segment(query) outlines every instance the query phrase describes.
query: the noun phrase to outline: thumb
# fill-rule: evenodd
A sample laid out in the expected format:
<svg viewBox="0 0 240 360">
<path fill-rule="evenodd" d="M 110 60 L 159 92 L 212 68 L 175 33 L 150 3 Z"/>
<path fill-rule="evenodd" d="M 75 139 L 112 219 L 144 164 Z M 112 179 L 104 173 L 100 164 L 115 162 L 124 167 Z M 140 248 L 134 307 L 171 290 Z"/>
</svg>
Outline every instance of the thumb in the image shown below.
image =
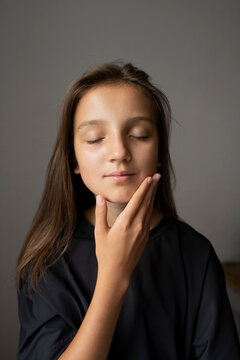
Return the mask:
<svg viewBox="0 0 240 360">
<path fill-rule="evenodd" d="M 108 228 L 107 217 L 107 205 L 105 200 L 101 195 L 97 195 L 96 198 L 95 218 L 95 232 L 100 235 L 107 232 Z"/>
</svg>

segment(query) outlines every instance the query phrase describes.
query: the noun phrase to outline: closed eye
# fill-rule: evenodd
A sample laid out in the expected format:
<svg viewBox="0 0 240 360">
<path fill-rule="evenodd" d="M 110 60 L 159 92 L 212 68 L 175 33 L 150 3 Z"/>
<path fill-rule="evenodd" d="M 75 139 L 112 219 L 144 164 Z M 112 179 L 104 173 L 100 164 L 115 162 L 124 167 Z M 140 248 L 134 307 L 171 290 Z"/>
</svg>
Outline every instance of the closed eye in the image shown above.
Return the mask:
<svg viewBox="0 0 240 360">
<path fill-rule="evenodd" d="M 141 140 L 145 140 L 149 138 L 149 136 L 138 136 L 130 135 L 130 137 Z"/>
<path fill-rule="evenodd" d="M 88 140 L 87 142 L 88 144 L 92 144 L 100 142 L 100 141 L 104 139 L 102 138 L 98 138 L 100 139 L 92 140 Z"/>
</svg>

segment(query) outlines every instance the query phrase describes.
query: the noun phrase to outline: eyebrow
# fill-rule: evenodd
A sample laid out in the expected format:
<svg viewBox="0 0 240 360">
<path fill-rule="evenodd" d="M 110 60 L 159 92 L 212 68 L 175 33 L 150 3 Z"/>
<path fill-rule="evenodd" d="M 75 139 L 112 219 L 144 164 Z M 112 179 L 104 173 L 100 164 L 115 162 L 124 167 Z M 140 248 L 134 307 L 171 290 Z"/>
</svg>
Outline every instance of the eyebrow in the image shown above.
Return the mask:
<svg viewBox="0 0 240 360">
<path fill-rule="evenodd" d="M 94 120 L 90 120 L 82 122 L 77 128 L 78 129 L 80 129 L 87 126 L 96 125 L 103 125 L 107 123 L 107 121 L 105 120 L 100 119 L 96 119 Z M 148 117 L 138 116 L 139 117 L 135 117 L 127 119 L 128 122 L 133 123 L 141 121 L 144 121 L 149 122 L 153 124 L 155 123 L 152 119 Z"/>
</svg>

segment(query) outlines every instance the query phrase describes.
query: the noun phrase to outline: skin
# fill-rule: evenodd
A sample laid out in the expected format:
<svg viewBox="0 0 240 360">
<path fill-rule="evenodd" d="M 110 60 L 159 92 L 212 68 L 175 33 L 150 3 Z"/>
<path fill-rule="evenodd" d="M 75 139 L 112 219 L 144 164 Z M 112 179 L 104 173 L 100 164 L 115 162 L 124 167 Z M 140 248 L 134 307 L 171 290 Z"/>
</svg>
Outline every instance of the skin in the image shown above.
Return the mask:
<svg viewBox="0 0 240 360">
<path fill-rule="evenodd" d="M 158 136 L 154 112 L 151 102 L 145 94 L 136 86 L 125 84 L 109 84 L 107 85 L 100 85 L 88 91 L 79 102 L 74 117 L 74 144 L 75 154 L 78 165 L 75 170 L 76 174 L 80 174 L 84 183 L 95 195 L 100 194 L 107 200 L 107 215 L 108 223 L 111 227 L 118 216 L 123 210 L 136 190 L 147 176 L 153 176 L 160 163 L 158 159 Z M 117 182 L 106 176 L 114 171 L 128 171 L 134 174 L 125 182 Z M 164 215 L 157 209 L 153 209 L 150 228 L 155 226 Z M 94 226 L 95 222 L 95 206 L 85 212 L 86 217 Z M 90 120 L 97 120 L 92 124 L 84 125 Z"/>
</svg>

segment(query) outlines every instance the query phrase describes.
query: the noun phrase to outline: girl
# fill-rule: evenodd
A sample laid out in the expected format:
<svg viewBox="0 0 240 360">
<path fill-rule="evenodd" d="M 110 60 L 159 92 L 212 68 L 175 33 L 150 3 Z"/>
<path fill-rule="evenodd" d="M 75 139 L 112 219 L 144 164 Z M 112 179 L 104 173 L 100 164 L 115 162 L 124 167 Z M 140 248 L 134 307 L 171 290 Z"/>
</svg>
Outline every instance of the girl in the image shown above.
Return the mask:
<svg viewBox="0 0 240 360">
<path fill-rule="evenodd" d="M 48 169 L 46 184 L 40 205 L 19 257 L 16 274 L 21 329 L 18 355 L 18 359 L 44 360 L 53 359 L 96 360 L 111 359 L 132 360 L 169 359 L 240 360 L 239 343 L 225 287 L 223 271 L 210 242 L 178 217 L 172 193 L 171 178 L 174 174 L 169 152 L 170 107 L 166 96 L 151 83 L 148 75 L 131 64 L 120 65 L 111 63 L 103 65 L 85 73 L 68 91 L 63 107 L 61 123 L 55 148 Z"/>
</svg>

